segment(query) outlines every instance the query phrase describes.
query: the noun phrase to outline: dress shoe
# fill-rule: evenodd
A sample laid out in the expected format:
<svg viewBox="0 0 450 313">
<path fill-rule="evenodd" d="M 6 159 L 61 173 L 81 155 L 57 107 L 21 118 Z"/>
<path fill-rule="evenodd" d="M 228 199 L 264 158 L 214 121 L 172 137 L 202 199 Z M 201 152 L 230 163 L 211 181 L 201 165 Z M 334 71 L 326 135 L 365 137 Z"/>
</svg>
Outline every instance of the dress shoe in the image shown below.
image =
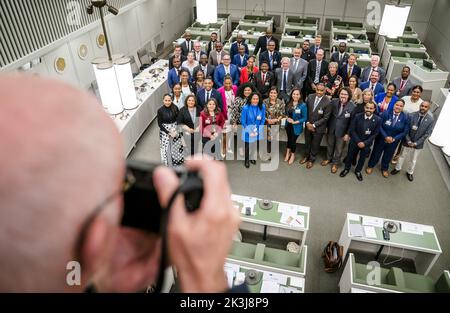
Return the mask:
<svg viewBox="0 0 450 313">
<path fill-rule="evenodd" d="M 248 168 L 250 167 L 250 164 L 248 160 L 245 160 L 245 167 Z"/>
<path fill-rule="evenodd" d="M 392 174 L 390 175 L 395 175 L 399 173 L 400 171 L 396 169 L 393 169 L 390 173 Z"/>
<path fill-rule="evenodd" d="M 355 175 L 358 180 L 359 181 L 363 181 L 363 177 L 361 173 L 362 172 L 355 172 Z"/>
<path fill-rule="evenodd" d="M 256 160 L 250 160 L 250 163 L 254 165 L 256 164 Z"/>
<path fill-rule="evenodd" d="M 409 181 L 412 182 L 414 179 L 413 174 L 406 173 L 406 175 Z"/>
<path fill-rule="evenodd" d="M 341 177 L 345 177 L 349 172 L 349 170 L 345 169 L 340 173 L 339 177 L 340 176 Z"/>
<path fill-rule="evenodd" d="M 388 178 L 389 176 L 389 172 L 387 171 L 382 171 L 382 175 L 384 178 Z"/>
<path fill-rule="evenodd" d="M 335 174 L 337 172 L 338 168 L 339 167 L 335 164 L 333 164 L 331 169 L 331 173 Z"/>
<path fill-rule="evenodd" d="M 313 166 L 313 162 L 309 161 L 308 163 L 307 161 L 306 167 L 307 169 L 311 169 Z"/>
<path fill-rule="evenodd" d="M 307 157 L 302 158 L 299 162 L 299 164 L 303 164 L 307 162 Z"/>
<path fill-rule="evenodd" d="M 368 175 L 372 174 L 373 170 L 373 168 L 368 168 L 370 167 L 366 168 L 366 172 Z"/>
<path fill-rule="evenodd" d="M 322 166 L 326 166 L 331 162 L 328 160 L 323 160 L 321 163 Z"/>
</svg>

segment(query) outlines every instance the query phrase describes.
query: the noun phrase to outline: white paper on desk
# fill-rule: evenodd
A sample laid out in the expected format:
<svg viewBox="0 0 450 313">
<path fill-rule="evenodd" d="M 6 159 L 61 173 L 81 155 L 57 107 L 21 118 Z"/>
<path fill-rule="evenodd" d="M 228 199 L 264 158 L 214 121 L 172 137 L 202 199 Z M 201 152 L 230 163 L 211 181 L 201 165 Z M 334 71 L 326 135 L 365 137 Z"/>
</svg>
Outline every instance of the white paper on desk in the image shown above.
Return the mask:
<svg viewBox="0 0 450 313">
<path fill-rule="evenodd" d="M 280 219 L 280 223 L 290 225 L 288 226 L 295 227 L 304 227 L 305 225 L 304 216 L 302 215 L 292 214 L 292 212 L 283 212 L 281 217 Z"/>
<path fill-rule="evenodd" d="M 349 224 L 350 236 L 353 237 L 363 237 L 365 236 L 363 226 L 362 226 L 359 224 Z"/>
<path fill-rule="evenodd" d="M 407 233 L 415 234 L 419 235 L 423 235 L 423 230 L 420 225 L 412 223 L 401 222 L 401 231 Z"/>
<path fill-rule="evenodd" d="M 279 286 L 279 293 L 301 293 L 301 291 L 299 289 L 291 287 L 285 286 Z"/>
<path fill-rule="evenodd" d="M 287 285 L 287 277 L 286 275 L 269 272 L 264 272 L 262 279 L 264 281 L 270 281 L 275 282 L 281 285 Z"/>
<path fill-rule="evenodd" d="M 240 266 L 236 264 L 229 263 L 225 263 L 224 268 L 225 271 L 230 270 L 237 273 L 240 272 Z"/>
<path fill-rule="evenodd" d="M 304 282 L 301 278 L 297 277 L 290 277 L 290 286 L 296 287 L 303 288 L 304 284 Z"/>
<path fill-rule="evenodd" d="M 366 239 L 367 238 L 372 238 L 376 239 L 377 237 L 377 235 L 374 227 L 372 226 L 363 226 Z"/>
<path fill-rule="evenodd" d="M 370 217 L 364 216 L 362 219 L 362 225 L 366 226 L 383 227 L 383 219 L 374 217 Z"/>
<path fill-rule="evenodd" d="M 231 288 L 233 287 L 233 282 L 235 273 L 234 272 L 232 269 L 229 269 L 225 270 L 225 271 L 227 278 L 228 287 Z"/>
<path fill-rule="evenodd" d="M 260 293 L 278 293 L 279 291 L 279 284 L 275 282 L 266 280 L 262 282 Z"/>
<path fill-rule="evenodd" d="M 297 206 L 295 205 L 283 203 L 279 203 L 278 208 L 278 212 L 282 213 L 285 212 L 292 214 L 297 214 Z"/>
</svg>

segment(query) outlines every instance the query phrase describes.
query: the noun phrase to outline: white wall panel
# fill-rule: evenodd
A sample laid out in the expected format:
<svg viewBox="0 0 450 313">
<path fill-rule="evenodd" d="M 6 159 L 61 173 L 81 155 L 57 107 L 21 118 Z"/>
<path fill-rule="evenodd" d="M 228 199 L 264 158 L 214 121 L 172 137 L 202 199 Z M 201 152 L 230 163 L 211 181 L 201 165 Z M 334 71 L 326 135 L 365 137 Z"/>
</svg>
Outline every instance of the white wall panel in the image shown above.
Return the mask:
<svg viewBox="0 0 450 313">
<path fill-rule="evenodd" d="M 73 63 L 77 73 L 80 83 L 80 87 L 88 88 L 90 84 L 95 78 L 95 76 L 92 68 L 91 61 L 95 56 L 94 55 L 91 39 L 89 34 L 83 34 L 69 43 L 69 47 L 71 54 L 73 58 Z M 86 45 L 88 54 L 84 60 L 79 57 L 78 53 L 79 49 L 82 44 Z"/>
<path fill-rule="evenodd" d="M 305 9 L 305 13 L 308 14 L 318 14 L 322 15 L 324 13 L 325 5 L 326 0 L 305 0 L 306 2 Z"/>
<path fill-rule="evenodd" d="M 61 79 L 73 85 L 78 86 L 80 85 L 78 79 L 77 75 L 68 44 L 64 44 L 64 45 L 60 47 L 52 52 L 43 57 L 46 63 L 49 76 L 53 77 L 57 79 Z M 64 73 L 60 74 L 55 70 L 55 60 L 60 57 L 64 58 L 66 63 L 66 68 Z"/>
</svg>

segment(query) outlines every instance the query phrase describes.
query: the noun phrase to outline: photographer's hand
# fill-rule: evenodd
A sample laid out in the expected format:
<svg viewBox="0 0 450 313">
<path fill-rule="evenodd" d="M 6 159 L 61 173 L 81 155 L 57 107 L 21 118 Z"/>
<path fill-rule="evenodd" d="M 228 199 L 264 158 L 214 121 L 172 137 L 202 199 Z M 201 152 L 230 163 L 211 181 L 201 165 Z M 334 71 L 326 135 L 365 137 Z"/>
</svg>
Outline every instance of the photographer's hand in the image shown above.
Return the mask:
<svg viewBox="0 0 450 313">
<path fill-rule="evenodd" d="M 203 159 L 187 161 L 186 165 L 188 169 L 198 171 L 203 176 L 204 190 L 204 195 L 199 209 L 192 213 L 188 213 L 185 207 L 183 197 L 179 195 L 174 202 L 169 218 L 168 233 L 169 252 L 171 263 L 176 266 L 180 280 L 182 292 L 225 292 L 228 288 L 224 270 L 225 259 L 230 250 L 233 236 L 237 230 L 240 221 L 239 214 L 232 206 L 230 188 L 228 182 L 225 166 L 218 162 Z M 169 199 L 179 184 L 178 180 L 173 171 L 167 168 L 161 167 L 154 172 L 154 184 L 158 194 L 160 202 L 163 206 L 167 205 Z"/>
</svg>

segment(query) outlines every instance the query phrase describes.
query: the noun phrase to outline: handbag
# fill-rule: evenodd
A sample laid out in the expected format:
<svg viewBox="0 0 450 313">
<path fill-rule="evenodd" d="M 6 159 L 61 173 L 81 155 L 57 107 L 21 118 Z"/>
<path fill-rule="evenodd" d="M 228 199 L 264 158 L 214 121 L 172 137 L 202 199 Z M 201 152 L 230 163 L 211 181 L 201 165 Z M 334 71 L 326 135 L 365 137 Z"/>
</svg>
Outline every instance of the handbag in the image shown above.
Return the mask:
<svg viewBox="0 0 450 313">
<path fill-rule="evenodd" d="M 332 241 L 328 241 L 330 242 L 326 245 L 322 254 L 322 258 L 324 259 L 325 272 L 329 273 L 333 273 L 337 271 L 342 265 L 343 261 L 343 247 L 338 244 L 339 243 Z"/>
</svg>

